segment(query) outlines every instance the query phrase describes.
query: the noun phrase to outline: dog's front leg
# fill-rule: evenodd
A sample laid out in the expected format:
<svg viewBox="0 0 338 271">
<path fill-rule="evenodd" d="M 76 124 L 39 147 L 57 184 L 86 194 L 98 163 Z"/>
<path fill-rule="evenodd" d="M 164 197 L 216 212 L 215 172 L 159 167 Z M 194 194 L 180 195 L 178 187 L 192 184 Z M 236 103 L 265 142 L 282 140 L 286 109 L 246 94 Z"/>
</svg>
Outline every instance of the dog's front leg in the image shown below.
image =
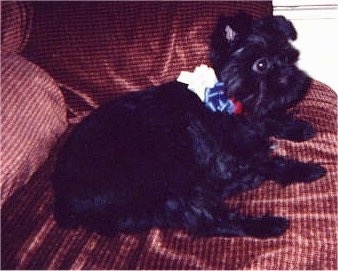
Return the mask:
<svg viewBox="0 0 338 271">
<path fill-rule="evenodd" d="M 315 163 L 310 162 L 306 163 L 300 162 L 296 160 L 288 159 L 282 157 L 276 156 L 264 164 L 262 170 L 267 179 L 271 179 L 276 181 L 283 185 L 291 184 L 297 182 L 309 182 L 314 181 L 322 177 L 326 174 L 327 170 L 323 167 Z"/>
<path fill-rule="evenodd" d="M 291 140 L 296 142 L 300 142 L 308 140 L 312 138 L 316 135 L 316 131 L 312 125 L 308 122 L 303 120 L 298 119 L 294 119 L 286 114 L 285 115 L 281 115 L 277 117 L 270 118 L 266 121 L 267 127 L 269 134 L 283 139 Z"/>
</svg>

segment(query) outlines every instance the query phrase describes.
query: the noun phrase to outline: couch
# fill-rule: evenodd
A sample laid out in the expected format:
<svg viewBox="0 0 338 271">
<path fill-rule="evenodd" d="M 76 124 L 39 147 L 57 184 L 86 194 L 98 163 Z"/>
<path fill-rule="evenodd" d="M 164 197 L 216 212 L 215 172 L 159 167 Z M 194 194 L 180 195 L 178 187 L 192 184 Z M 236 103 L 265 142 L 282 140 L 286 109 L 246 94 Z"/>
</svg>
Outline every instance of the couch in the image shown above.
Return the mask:
<svg viewBox="0 0 338 271">
<path fill-rule="evenodd" d="M 71 129 L 93 110 L 105 101 L 153 85 L 158 85 L 176 78 L 182 70 L 191 71 L 200 64 L 209 64 L 208 38 L 220 13 L 232 15 L 238 10 L 243 10 L 258 18 L 272 13 L 272 3 L 268 1 L 197 2 L 24 2 L 1 1 L 1 234 L 1 269 L 245 269 L 337 269 L 337 95 L 330 87 L 314 79 L 304 100 L 291 110 L 295 115 L 312 122 L 318 132 L 316 138 L 300 143 L 274 139 L 277 145 L 275 153 L 305 161 L 315 161 L 326 167 L 329 173 L 323 178 L 310 184 L 297 183 L 284 188 L 271 181 L 265 182 L 260 188 L 226 199 L 226 204 L 240 209 L 243 213 L 256 215 L 268 213 L 287 217 L 292 221 L 289 230 L 281 237 L 262 240 L 251 238 L 196 238 L 183 230 L 163 230 L 156 228 L 139 234 L 119 234 L 113 237 L 105 237 L 82 229 L 64 230 L 56 224 L 53 215 L 53 194 L 50 179 L 57 153 Z"/>
</svg>

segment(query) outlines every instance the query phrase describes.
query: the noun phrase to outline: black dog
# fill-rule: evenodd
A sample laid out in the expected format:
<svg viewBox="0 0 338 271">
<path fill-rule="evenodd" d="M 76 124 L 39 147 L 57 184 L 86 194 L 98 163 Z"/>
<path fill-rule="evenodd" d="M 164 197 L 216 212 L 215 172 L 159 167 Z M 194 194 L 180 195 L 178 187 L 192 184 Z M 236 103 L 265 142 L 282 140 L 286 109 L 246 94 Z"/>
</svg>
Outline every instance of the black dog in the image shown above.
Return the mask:
<svg viewBox="0 0 338 271">
<path fill-rule="evenodd" d="M 278 236 L 288 228 L 288 219 L 266 215 L 259 217 L 244 216 L 224 206 L 224 197 L 258 187 L 265 180 L 272 179 L 283 185 L 299 182 L 311 182 L 325 175 L 326 169 L 314 163 L 305 163 L 271 155 L 270 135 L 296 141 L 307 140 L 316 134 L 310 123 L 294 119 L 287 114 L 287 109 L 298 103 L 306 94 L 311 79 L 296 67 L 298 52 L 288 41 L 296 39 L 296 32 L 292 24 L 282 16 L 270 16 L 254 22 L 248 15 L 242 13 L 232 18 L 221 17 L 211 37 L 211 59 L 217 76 L 224 84 L 228 96 L 240 102 L 244 113 L 237 115 L 211 111 L 185 84 L 176 81 L 146 90 L 126 95 L 102 106 L 76 127 L 61 151 L 53 177 L 55 193 L 55 217 L 60 225 L 69 228 L 81 225 L 91 230 L 108 235 L 121 231 L 126 232 L 144 231 L 153 227 L 185 229 L 199 236 L 251 236 L 262 238 Z"/>
</svg>

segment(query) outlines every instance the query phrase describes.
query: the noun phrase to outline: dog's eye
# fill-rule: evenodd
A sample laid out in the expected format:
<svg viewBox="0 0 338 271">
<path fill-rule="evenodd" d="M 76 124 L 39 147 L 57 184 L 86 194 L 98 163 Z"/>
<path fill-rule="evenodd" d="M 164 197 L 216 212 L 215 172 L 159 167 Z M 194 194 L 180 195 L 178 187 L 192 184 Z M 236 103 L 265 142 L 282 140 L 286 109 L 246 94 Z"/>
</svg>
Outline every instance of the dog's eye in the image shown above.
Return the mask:
<svg viewBox="0 0 338 271">
<path fill-rule="evenodd" d="M 257 60 L 256 60 L 253 65 L 252 68 L 255 72 L 262 73 L 266 72 L 269 68 L 269 62 L 267 58 L 261 58 Z"/>
</svg>

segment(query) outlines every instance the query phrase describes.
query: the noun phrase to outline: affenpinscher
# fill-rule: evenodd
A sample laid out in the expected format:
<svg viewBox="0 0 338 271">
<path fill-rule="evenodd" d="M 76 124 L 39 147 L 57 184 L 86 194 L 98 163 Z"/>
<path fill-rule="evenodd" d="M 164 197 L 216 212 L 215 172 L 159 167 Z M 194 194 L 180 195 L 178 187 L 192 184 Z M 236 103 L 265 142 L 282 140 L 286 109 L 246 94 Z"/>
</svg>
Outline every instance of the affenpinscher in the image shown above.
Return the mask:
<svg viewBox="0 0 338 271">
<path fill-rule="evenodd" d="M 314 163 L 305 163 L 278 156 L 272 156 L 270 136 L 296 141 L 303 141 L 315 137 L 315 129 L 307 122 L 293 118 L 286 111 L 304 98 L 311 79 L 295 66 L 299 53 L 289 42 L 296 39 L 296 32 L 291 22 L 280 16 L 271 16 L 255 21 L 244 12 L 232 17 L 221 17 L 211 36 L 211 61 L 219 82 L 216 102 L 232 101 L 232 106 L 240 105 L 241 109 L 235 115 L 217 108 L 211 108 L 183 83 L 176 81 L 126 95 L 101 106 L 87 117 L 75 128 L 60 152 L 53 177 L 55 193 L 55 217 L 60 225 L 67 228 L 82 226 L 102 234 L 111 235 L 121 232 L 136 232 L 148 230 L 154 227 L 180 229 L 185 229 L 198 236 L 252 236 L 260 238 L 279 236 L 288 228 L 289 222 L 285 218 L 265 215 L 257 217 L 245 216 L 225 206 L 224 199 L 230 195 L 258 187 L 264 180 L 274 180 L 283 185 L 299 182 L 311 182 L 325 175 L 326 169 Z"/>
</svg>

